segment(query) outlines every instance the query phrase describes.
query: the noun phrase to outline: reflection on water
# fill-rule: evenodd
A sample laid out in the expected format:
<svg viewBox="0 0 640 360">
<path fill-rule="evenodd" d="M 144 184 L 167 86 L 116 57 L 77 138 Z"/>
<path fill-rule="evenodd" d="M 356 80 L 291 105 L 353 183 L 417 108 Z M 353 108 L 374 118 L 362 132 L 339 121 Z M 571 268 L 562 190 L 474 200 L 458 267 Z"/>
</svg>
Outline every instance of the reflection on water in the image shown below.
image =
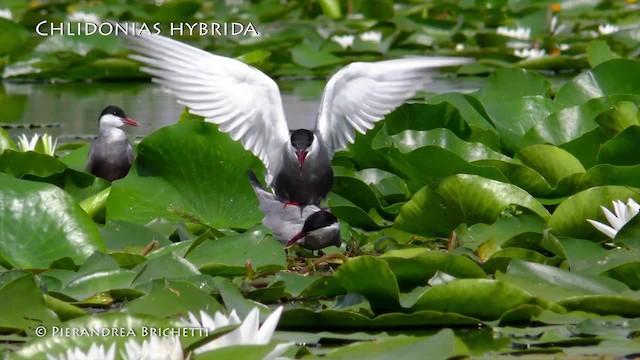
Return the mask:
<svg viewBox="0 0 640 360">
<path fill-rule="evenodd" d="M 87 139 L 94 137 L 98 130 L 98 116 L 106 105 L 116 105 L 122 107 L 128 116 L 142 123 L 139 128 L 126 128 L 128 133 L 141 137 L 161 127 L 175 123 L 184 107 L 177 103 L 175 97 L 156 84 L 146 83 L 86 83 L 30 84 L 0 83 L 0 124 L 18 127 L 6 129 L 14 138 L 23 133 L 31 134 L 44 132 L 60 137 L 60 141 L 67 141 L 78 138 Z M 282 97 L 286 115 L 290 128 L 313 127 L 324 82 L 318 81 L 299 81 L 283 83 L 282 88 L 288 90 Z M 430 92 L 439 93 L 454 91 L 468 92 L 479 88 L 483 81 L 478 79 L 458 78 L 441 78 L 429 84 L 426 89 Z M 38 126 L 31 129 L 31 125 Z"/>
</svg>

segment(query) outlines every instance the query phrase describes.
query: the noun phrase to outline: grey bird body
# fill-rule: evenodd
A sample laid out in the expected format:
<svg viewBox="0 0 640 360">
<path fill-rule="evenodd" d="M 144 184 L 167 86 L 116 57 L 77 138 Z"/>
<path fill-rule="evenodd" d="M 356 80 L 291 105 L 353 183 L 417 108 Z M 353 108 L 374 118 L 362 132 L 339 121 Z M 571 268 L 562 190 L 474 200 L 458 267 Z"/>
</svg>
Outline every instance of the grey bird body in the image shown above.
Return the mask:
<svg viewBox="0 0 640 360">
<path fill-rule="evenodd" d="M 281 153 L 283 157 L 280 168 L 276 173 L 272 185 L 273 190 L 280 201 L 294 203 L 301 206 L 310 205 L 319 205 L 329 192 L 333 184 L 333 171 L 331 167 L 329 155 L 323 145 L 322 141 L 317 141 L 317 148 L 314 152 L 309 152 L 300 166 L 300 160 L 295 157 L 291 156 L 291 152 L 285 150 Z M 316 139 L 320 136 L 318 134 L 314 134 Z"/>
<path fill-rule="evenodd" d="M 114 106 L 108 106 L 102 113 L 100 119 L 100 129 L 98 137 L 93 143 L 88 157 L 87 168 L 87 172 L 110 181 L 122 178 L 126 176 L 130 169 L 134 159 L 134 152 L 126 134 L 120 127 L 125 124 L 134 126 L 138 126 L 139 124 L 126 116 L 122 110 Z"/>
<path fill-rule="evenodd" d="M 310 250 L 318 250 L 333 245 L 338 247 L 341 243 L 339 229 L 339 223 L 334 216 L 314 205 L 309 205 L 301 207 L 295 206 L 287 206 L 277 199 L 276 195 L 264 188 L 251 171 L 248 176 L 260 203 L 259 208 L 264 213 L 263 224 L 271 230 L 275 238 L 287 246 L 299 245 Z"/>
</svg>

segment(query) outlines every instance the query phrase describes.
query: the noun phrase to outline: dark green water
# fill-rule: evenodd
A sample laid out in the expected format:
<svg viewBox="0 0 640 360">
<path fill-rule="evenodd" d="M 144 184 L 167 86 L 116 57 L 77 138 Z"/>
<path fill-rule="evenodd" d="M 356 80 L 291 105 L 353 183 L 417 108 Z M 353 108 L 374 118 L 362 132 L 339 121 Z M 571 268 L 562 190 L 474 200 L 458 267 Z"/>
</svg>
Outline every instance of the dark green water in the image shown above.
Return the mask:
<svg viewBox="0 0 640 360">
<path fill-rule="evenodd" d="M 55 83 L 51 84 L 33 83 L 0 83 L 0 123 L 14 138 L 23 133 L 30 134 L 45 132 L 58 137 L 61 143 L 78 139 L 87 140 L 94 137 L 98 130 L 98 117 L 103 108 L 110 104 L 122 107 L 128 115 L 141 123 L 140 128 L 127 128 L 127 132 L 138 137 L 142 137 L 159 128 L 175 123 L 183 110 L 183 106 L 178 104 L 175 97 L 156 84 L 148 83 Z M 315 121 L 320 97 L 325 81 L 321 80 L 298 80 L 281 82 L 283 104 L 290 128 L 312 127 Z M 438 78 L 427 85 L 426 90 L 435 93 L 454 91 L 469 92 L 477 89 L 483 84 L 483 79 L 457 78 Z"/>
</svg>

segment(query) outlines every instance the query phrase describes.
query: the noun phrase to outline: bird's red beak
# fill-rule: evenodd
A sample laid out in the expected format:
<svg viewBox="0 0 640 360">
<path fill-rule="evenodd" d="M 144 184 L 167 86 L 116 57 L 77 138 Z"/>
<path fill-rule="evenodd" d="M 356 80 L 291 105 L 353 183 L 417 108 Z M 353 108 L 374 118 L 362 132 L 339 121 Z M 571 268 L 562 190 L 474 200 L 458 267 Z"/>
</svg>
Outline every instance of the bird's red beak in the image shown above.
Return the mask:
<svg viewBox="0 0 640 360">
<path fill-rule="evenodd" d="M 305 237 L 306 235 L 307 234 L 301 231 L 290 239 L 286 244 L 285 247 L 285 249 L 289 248 L 294 245 L 299 240 Z"/>
<path fill-rule="evenodd" d="M 308 153 L 307 151 L 297 150 L 296 151 L 296 155 L 298 159 L 299 166 L 300 170 L 303 166 L 304 164 L 304 162 Z"/>
<path fill-rule="evenodd" d="M 136 127 L 140 126 L 140 123 L 130 118 L 122 118 L 122 122 L 125 124 Z"/>
</svg>

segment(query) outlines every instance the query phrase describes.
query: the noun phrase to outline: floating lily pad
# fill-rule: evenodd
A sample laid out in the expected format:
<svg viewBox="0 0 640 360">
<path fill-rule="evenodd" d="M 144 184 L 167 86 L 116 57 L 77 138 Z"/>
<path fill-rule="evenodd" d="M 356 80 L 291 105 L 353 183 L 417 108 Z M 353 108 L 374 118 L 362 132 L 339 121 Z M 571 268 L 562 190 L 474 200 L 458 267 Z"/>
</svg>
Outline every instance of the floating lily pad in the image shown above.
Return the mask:
<svg viewBox="0 0 640 360">
<path fill-rule="evenodd" d="M 258 202 L 246 174 L 249 169 L 261 169 L 262 165 L 259 160 L 243 148 L 241 144 L 230 139 L 227 134 L 219 132 L 216 125 L 198 121 L 188 121 L 163 128 L 146 137 L 138 146 L 138 156 L 128 176 L 113 184 L 107 204 L 107 218 L 125 220 L 143 225 L 159 216 L 176 221 L 183 220 L 202 223 L 218 228 L 247 228 L 261 221 L 262 215 L 258 209 Z"/>
<path fill-rule="evenodd" d="M 47 267 L 54 261 L 64 257 L 69 257 L 78 263 L 83 261 L 96 250 L 104 250 L 104 244 L 96 226 L 71 197 L 61 189 L 52 185 L 16 179 L 0 172 L 0 208 L 5 212 L 0 216 L 3 230 L 0 234 L 0 257 L 8 264 L 13 267 L 32 268 Z"/>
</svg>

